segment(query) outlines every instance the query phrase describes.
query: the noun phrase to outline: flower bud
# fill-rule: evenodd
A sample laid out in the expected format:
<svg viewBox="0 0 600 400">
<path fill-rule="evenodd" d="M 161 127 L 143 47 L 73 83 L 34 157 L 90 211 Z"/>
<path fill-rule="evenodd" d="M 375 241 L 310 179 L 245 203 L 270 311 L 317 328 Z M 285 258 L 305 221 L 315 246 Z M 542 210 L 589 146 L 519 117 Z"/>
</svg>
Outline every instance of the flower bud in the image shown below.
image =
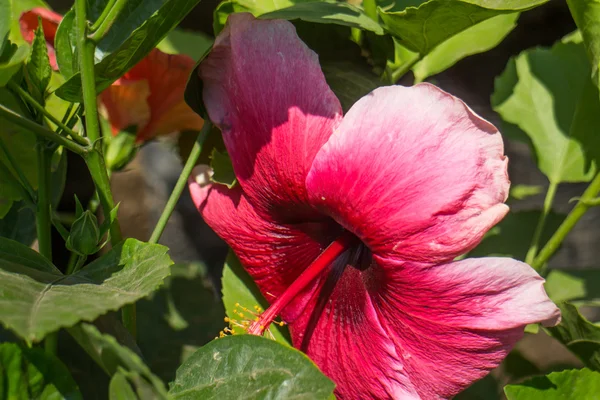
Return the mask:
<svg viewBox="0 0 600 400">
<path fill-rule="evenodd" d="M 66 245 L 69 250 L 81 255 L 89 255 L 95 253 L 98 248 L 98 243 L 100 239 L 100 233 L 96 216 L 91 211 L 87 210 L 73 223 Z"/>
</svg>

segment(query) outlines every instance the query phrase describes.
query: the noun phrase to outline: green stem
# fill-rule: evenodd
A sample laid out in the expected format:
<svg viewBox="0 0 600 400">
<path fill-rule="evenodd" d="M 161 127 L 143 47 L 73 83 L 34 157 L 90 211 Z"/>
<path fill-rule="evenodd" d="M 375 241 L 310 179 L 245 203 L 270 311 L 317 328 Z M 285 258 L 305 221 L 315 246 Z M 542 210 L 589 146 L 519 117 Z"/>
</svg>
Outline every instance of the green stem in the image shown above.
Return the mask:
<svg viewBox="0 0 600 400">
<path fill-rule="evenodd" d="M 77 39 L 82 86 L 83 98 L 83 102 L 85 113 L 85 124 L 87 136 L 93 144 L 100 138 L 100 131 L 97 102 L 97 95 L 95 79 L 94 60 L 95 44 L 87 38 L 87 15 L 86 0 L 75 0 Z"/>
<path fill-rule="evenodd" d="M 90 29 L 92 33 L 89 37 L 94 43 L 98 43 L 106 34 L 126 4 L 127 4 L 128 0 L 118 0 L 114 1 L 112 0 L 103 11 L 101 15 L 98 20 L 94 23 Z"/>
<path fill-rule="evenodd" d="M 187 181 L 201 153 L 203 143 L 213 124 L 206 118 L 204 124 L 193 147 L 173 190 L 149 240 L 149 243 L 158 243 L 159 240 L 168 222 L 183 191 L 187 184 Z"/>
<path fill-rule="evenodd" d="M 12 110 L 0 104 L 0 116 L 43 138 L 47 139 L 77 154 L 82 155 L 86 153 L 87 148 L 80 145 L 70 140 L 63 136 L 59 135 L 52 131 L 24 117 Z"/>
<path fill-rule="evenodd" d="M 420 61 L 422 57 L 421 54 L 415 54 L 411 59 L 406 62 L 399 68 L 391 72 L 390 77 L 391 75 L 391 83 L 395 83 L 403 77 L 407 72 L 411 70 L 414 65 L 419 61 Z"/>
<path fill-rule="evenodd" d="M 542 211 L 537 224 L 532 240 L 531 244 L 526 256 L 525 261 L 528 264 L 532 264 L 538 252 L 539 247 L 539 243 L 545 224 L 548 215 L 551 210 L 552 204 L 553 203 L 557 188 L 557 184 L 553 182 L 550 182 L 546 195 L 544 202 Z"/>
<path fill-rule="evenodd" d="M 50 179 L 52 153 L 46 148 L 47 142 L 43 139 L 38 139 L 36 148 L 37 156 L 38 190 L 36 209 L 36 223 L 39 253 L 52 262 L 51 223 L 51 177 Z M 45 340 L 45 348 L 48 353 L 52 354 L 56 354 L 57 344 L 57 332 L 47 336 Z"/>
<path fill-rule="evenodd" d="M 20 182 L 25 191 L 29 198 L 30 202 L 35 203 L 36 196 L 35 191 L 31 185 L 29 181 L 20 167 L 12 155 L 8 150 L 1 138 L 0 139 L 0 150 L 4 152 L 6 158 L 11 166 L 18 176 Z"/>
<path fill-rule="evenodd" d="M 567 235 L 573 228 L 579 220 L 587 211 L 591 207 L 588 202 L 596 197 L 600 191 L 600 173 L 598 173 L 583 194 L 580 200 L 553 235 L 540 252 L 531 265 L 534 269 L 539 270 L 543 276 L 546 271 L 546 263 L 557 250 Z"/>
<path fill-rule="evenodd" d="M 97 30 L 98 28 L 106 18 L 109 13 L 113 7 L 116 1 L 117 0 L 109 0 L 98 19 L 94 22 L 90 28 L 90 31 L 93 32 Z"/>
<path fill-rule="evenodd" d="M 39 112 L 47 118 L 63 131 L 67 133 L 74 141 L 83 146 L 87 146 L 89 144 L 87 140 L 75 132 L 60 121 L 50 113 L 29 94 L 23 88 L 11 81 L 8 83 L 8 87 L 15 92 L 24 99 Z"/>
</svg>

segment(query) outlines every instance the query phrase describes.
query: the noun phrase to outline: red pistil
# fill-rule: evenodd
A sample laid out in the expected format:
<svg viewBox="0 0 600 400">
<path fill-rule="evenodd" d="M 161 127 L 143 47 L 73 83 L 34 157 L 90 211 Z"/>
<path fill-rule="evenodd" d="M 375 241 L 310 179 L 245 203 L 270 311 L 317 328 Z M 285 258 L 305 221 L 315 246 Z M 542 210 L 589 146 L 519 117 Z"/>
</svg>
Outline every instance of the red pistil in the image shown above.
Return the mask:
<svg viewBox="0 0 600 400">
<path fill-rule="evenodd" d="M 285 307 L 306 287 L 315 279 L 338 257 L 346 250 L 357 243 L 357 238 L 349 232 L 345 231 L 322 252 L 302 273 L 274 303 L 261 315 L 259 319 L 251 324 L 246 333 L 257 335 L 262 335 L 267 327 L 272 323 L 274 319 L 281 311 Z"/>
</svg>

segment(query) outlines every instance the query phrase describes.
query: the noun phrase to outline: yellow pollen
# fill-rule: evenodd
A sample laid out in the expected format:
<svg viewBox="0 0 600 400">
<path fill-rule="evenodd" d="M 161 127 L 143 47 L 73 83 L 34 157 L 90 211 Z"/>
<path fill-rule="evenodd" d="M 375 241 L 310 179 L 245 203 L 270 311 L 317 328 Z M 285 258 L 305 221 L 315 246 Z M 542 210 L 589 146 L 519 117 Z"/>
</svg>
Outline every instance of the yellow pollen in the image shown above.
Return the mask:
<svg viewBox="0 0 600 400">
<path fill-rule="evenodd" d="M 253 305 L 252 310 L 242 306 L 239 302 L 235 302 L 235 307 L 230 317 L 228 316 L 224 317 L 224 321 L 228 326 L 223 329 L 215 339 L 238 333 L 245 333 L 252 323 L 260 320 L 260 314 L 265 310 L 258 305 Z M 273 340 L 276 338 L 268 327 L 261 327 L 265 332 L 266 336 Z M 287 324 L 282 321 L 274 321 L 271 322 L 281 327 Z"/>
</svg>

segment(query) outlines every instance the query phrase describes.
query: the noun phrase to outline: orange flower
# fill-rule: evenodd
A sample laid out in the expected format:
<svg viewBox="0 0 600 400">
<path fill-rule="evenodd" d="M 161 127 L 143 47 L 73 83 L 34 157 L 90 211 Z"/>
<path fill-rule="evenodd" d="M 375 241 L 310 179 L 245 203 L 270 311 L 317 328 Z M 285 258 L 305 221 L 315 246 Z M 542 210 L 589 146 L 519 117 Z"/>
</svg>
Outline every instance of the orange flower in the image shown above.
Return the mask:
<svg viewBox="0 0 600 400">
<path fill-rule="evenodd" d="M 50 63 L 53 69 L 58 70 L 54 46 L 54 41 L 58 26 L 62 19 L 61 15 L 47 9 L 39 7 L 37 7 L 21 14 L 19 22 L 21 33 L 25 41 L 31 43 L 34 37 L 34 33 L 38 26 L 38 17 L 41 17 L 43 30 L 47 45 Z"/>
<path fill-rule="evenodd" d="M 185 130 L 201 130 L 204 121 L 184 102 L 184 92 L 188 78 L 194 66 L 194 60 L 184 55 L 168 55 L 155 48 L 153 51 L 111 86 L 99 95 L 99 99 L 105 107 L 114 134 L 131 126 L 137 126 L 136 140 L 138 143 L 149 140 L 157 136 Z"/>
</svg>

